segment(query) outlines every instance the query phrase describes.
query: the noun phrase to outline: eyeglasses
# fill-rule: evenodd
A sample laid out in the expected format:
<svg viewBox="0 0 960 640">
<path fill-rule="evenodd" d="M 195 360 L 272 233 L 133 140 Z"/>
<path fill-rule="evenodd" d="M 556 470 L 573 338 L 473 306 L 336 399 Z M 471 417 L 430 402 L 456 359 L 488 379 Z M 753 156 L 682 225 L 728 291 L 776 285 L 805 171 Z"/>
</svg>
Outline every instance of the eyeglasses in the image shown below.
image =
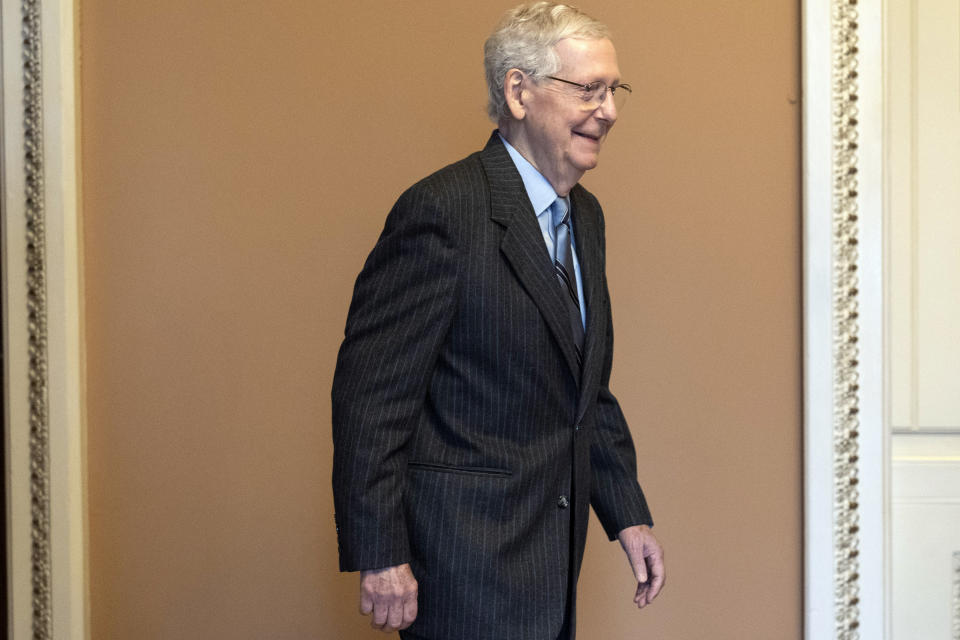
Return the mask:
<svg viewBox="0 0 960 640">
<path fill-rule="evenodd" d="M 625 83 L 607 87 L 605 83 L 597 81 L 584 84 L 552 76 L 546 76 L 547 78 L 574 86 L 578 88 L 577 95 L 582 101 L 584 109 L 597 109 L 605 100 L 608 89 L 613 97 L 617 110 L 622 108 L 632 92 L 632 87 Z"/>
</svg>

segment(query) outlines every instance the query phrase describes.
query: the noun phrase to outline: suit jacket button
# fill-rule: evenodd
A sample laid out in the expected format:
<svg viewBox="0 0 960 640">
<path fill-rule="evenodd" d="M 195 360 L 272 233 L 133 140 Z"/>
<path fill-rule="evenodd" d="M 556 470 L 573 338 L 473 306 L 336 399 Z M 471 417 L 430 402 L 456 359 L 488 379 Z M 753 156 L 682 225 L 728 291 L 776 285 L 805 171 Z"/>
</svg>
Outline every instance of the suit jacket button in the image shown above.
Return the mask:
<svg viewBox="0 0 960 640">
<path fill-rule="evenodd" d="M 561 495 L 559 498 L 557 503 L 559 508 L 564 509 L 569 508 L 569 501 L 566 495 Z"/>
</svg>

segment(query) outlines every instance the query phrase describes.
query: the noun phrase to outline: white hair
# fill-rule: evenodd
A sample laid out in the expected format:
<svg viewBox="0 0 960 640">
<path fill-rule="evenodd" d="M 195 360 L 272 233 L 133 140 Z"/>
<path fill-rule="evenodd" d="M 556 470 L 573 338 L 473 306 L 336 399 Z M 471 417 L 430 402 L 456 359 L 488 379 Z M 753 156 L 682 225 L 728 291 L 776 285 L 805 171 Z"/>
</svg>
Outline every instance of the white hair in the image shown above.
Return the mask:
<svg viewBox="0 0 960 640">
<path fill-rule="evenodd" d="M 608 28 L 575 7 L 546 1 L 541 1 L 518 6 L 505 14 L 484 45 L 484 62 L 488 91 L 488 114 L 495 123 L 509 114 L 504 93 L 505 76 L 510 69 L 517 68 L 537 79 L 557 73 L 560 68 L 560 61 L 554 48 L 557 43 L 566 38 L 599 39 L 611 37 Z"/>
</svg>

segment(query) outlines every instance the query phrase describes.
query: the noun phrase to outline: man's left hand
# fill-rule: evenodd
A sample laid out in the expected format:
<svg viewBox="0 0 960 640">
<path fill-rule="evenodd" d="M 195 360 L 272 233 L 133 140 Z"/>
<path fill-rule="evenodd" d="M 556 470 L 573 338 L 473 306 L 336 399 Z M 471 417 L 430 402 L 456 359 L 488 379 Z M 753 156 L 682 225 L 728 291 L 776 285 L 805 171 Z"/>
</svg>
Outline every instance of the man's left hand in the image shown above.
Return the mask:
<svg viewBox="0 0 960 640">
<path fill-rule="evenodd" d="M 618 538 L 628 558 L 638 583 L 634 601 L 638 607 L 642 608 L 653 601 L 662 589 L 665 579 L 663 550 L 648 526 L 644 525 L 638 525 L 623 529 L 618 533 Z"/>
</svg>

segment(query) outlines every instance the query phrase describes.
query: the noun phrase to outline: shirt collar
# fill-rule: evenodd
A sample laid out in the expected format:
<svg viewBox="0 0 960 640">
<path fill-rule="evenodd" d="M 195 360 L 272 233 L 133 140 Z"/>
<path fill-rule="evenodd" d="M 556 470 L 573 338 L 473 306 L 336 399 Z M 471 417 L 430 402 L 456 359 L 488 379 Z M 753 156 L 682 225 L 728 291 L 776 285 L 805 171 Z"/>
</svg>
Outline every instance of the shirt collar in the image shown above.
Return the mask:
<svg viewBox="0 0 960 640">
<path fill-rule="evenodd" d="M 557 193 L 543 175 L 525 158 L 498 132 L 502 141 L 522 178 L 528 197 L 535 213 L 538 217 L 544 214 L 558 197 Z"/>
</svg>

